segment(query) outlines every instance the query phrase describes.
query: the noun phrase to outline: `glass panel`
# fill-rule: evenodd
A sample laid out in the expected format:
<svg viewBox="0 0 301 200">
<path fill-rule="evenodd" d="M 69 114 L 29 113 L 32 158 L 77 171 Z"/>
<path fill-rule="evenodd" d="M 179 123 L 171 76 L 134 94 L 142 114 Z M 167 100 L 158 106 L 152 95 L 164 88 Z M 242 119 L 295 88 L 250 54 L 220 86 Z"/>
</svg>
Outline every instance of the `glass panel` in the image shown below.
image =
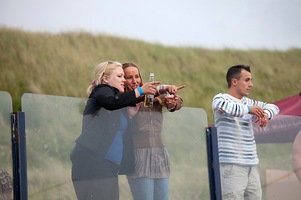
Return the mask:
<svg viewBox="0 0 301 200">
<path fill-rule="evenodd" d="M 81 131 L 81 114 L 83 107 L 84 100 L 79 98 L 64 97 L 58 96 L 31 94 L 26 93 L 22 97 L 22 110 L 25 114 L 27 162 L 28 190 L 28 199 L 34 199 L 38 200 L 43 199 L 76 199 L 71 180 L 71 164 L 69 156 L 74 145 L 74 141 Z"/>
<path fill-rule="evenodd" d="M 267 127 L 261 128 L 256 124 L 253 125 L 255 138 L 257 146 L 257 152 L 259 160 L 258 168 L 260 173 L 260 177 L 262 188 L 262 200 L 293 200 L 300 199 L 301 193 L 300 187 L 301 179 L 301 117 L 299 116 L 278 115 L 268 123 Z M 296 175 L 298 174 L 299 180 Z"/>
<path fill-rule="evenodd" d="M 85 105 L 85 99 L 77 98 L 45 95 L 29 94 L 24 94 L 22 98 L 22 111 L 25 112 L 26 122 L 27 146 L 28 193 L 29 199 L 76 199 L 75 193 L 71 179 L 71 167 L 70 154 L 74 146 L 76 138 L 81 134 L 82 118 L 81 114 Z M 209 199 L 209 188 L 206 152 L 206 148 L 205 127 L 207 127 L 207 115 L 203 109 L 183 107 L 181 110 L 171 113 L 164 110 L 163 115 L 164 122 L 163 127 L 164 144 L 165 142 L 170 158 L 171 165 L 170 188 L 170 199 Z M 131 194 L 127 180 L 125 175 L 119 176 L 120 194 L 120 199 L 125 200 L 132 199 Z"/>
<path fill-rule="evenodd" d="M 184 107 L 180 110 L 173 113 L 166 112 L 164 116 L 164 129 L 163 133 L 165 137 L 165 142 L 169 152 L 171 162 L 170 193 L 170 199 L 210 199 L 209 190 L 209 185 L 207 164 L 206 141 L 205 127 L 208 127 L 207 116 L 206 112 L 202 109 Z"/>
<path fill-rule="evenodd" d="M 12 112 L 12 100 L 11 96 L 8 92 L 2 91 L 0 91 L 0 146 L 0 189 L 1 195 L 6 196 L 9 200 L 8 196 L 12 197 L 13 193 L 12 194 L 13 184 L 12 179 L 13 175 L 12 160 L 12 155 L 11 136 L 11 132 L 10 127 L 11 129 L 10 120 L 10 115 Z"/>
<path fill-rule="evenodd" d="M 271 120 L 267 127 L 264 128 L 254 127 L 257 144 L 259 160 L 259 169 L 261 174 L 261 178 L 263 193 L 263 199 L 270 200 L 291 200 L 300 199 L 301 193 L 300 187 L 301 179 L 301 131 L 301 117 L 299 116 L 278 115 L 275 119 Z M 299 181 L 296 175 L 299 174 Z"/>
</svg>

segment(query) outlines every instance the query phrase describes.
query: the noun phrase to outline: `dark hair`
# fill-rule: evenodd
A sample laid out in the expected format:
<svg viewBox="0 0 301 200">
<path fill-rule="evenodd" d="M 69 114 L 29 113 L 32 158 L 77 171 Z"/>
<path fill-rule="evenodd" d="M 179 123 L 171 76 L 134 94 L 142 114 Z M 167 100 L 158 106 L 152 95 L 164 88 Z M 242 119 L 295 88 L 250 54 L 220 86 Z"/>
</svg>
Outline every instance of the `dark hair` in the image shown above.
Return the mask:
<svg viewBox="0 0 301 200">
<path fill-rule="evenodd" d="M 244 65 L 236 65 L 231 67 L 230 67 L 227 72 L 226 76 L 226 80 L 228 85 L 228 88 L 230 88 L 232 79 L 234 78 L 239 80 L 241 76 L 241 70 L 243 69 L 251 73 L 250 66 Z"/>
<path fill-rule="evenodd" d="M 126 62 L 128 63 L 123 63 L 122 66 L 123 70 L 124 69 L 131 66 L 133 67 L 137 67 L 135 68 L 139 69 L 138 65 L 135 65 L 137 64 L 130 62 Z"/>
</svg>

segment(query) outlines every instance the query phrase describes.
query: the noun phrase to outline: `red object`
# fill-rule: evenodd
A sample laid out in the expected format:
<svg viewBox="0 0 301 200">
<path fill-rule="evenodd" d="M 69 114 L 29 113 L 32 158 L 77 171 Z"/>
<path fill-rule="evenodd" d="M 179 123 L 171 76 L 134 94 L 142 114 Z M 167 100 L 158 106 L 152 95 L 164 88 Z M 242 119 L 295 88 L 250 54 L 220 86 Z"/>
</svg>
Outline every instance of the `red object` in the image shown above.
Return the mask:
<svg viewBox="0 0 301 200">
<path fill-rule="evenodd" d="M 301 92 L 297 95 L 293 96 L 277 101 L 273 103 L 278 106 L 280 110 L 280 115 L 288 115 L 297 116 L 301 116 Z"/>
<path fill-rule="evenodd" d="M 296 135 L 301 129 L 301 92 L 300 94 L 293 96 L 277 101 L 273 103 L 279 107 L 280 111 L 279 115 L 278 115 L 273 119 L 269 122 L 267 126 L 263 128 L 261 128 L 256 124 L 253 125 L 255 137 L 258 143 L 276 143 L 293 142 Z"/>
</svg>

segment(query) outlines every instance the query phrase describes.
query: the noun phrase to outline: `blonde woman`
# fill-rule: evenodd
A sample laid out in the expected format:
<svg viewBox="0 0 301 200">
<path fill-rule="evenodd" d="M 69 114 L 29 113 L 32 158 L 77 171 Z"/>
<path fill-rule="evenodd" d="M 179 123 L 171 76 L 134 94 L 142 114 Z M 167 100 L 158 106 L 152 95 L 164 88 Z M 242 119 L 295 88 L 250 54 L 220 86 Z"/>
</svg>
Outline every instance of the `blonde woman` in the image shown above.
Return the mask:
<svg viewBox="0 0 301 200">
<path fill-rule="evenodd" d="M 78 200 L 97 199 L 119 200 L 118 173 L 127 173 L 134 170 L 133 163 L 133 153 L 131 153 L 132 143 L 131 137 L 127 134 L 128 122 L 129 118 L 127 112 L 123 108 L 129 106 L 135 106 L 137 102 L 137 98 L 147 94 L 155 94 L 156 90 L 156 85 L 160 82 L 151 82 L 132 91 L 124 92 L 125 81 L 124 74 L 121 63 L 114 61 L 105 61 L 96 66 L 93 80 L 91 84 L 87 89 L 89 97 L 83 115 L 83 123 L 81 135 L 77 138 L 75 146 L 71 154 L 72 168 L 72 180 Z M 124 154 L 125 150 L 128 153 Z"/>
</svg>

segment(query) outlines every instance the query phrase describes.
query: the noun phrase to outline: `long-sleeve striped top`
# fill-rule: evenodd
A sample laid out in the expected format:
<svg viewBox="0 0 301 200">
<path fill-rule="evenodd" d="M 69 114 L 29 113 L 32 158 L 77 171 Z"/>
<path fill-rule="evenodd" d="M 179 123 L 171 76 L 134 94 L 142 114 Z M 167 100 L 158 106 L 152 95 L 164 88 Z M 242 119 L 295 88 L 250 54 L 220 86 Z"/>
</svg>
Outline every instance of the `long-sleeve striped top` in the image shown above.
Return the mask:
<svg viewBox="0 0 301 200">
<path fill-rule="evenodd" d="M 259 161 L 257 154 L 256 144 L 255 142 L 252 121 L 255 116 L 247 113 L 249 112 L 248 106 L 260 106 L 268 116 L 270 120 L 279 113 L 279 109 L 276 105 L 263 102 L 244 97 L 242 99 L 238 99 L 228 94 L 220 93 L 214 96 L 212 104 L 212 108 L 214 113 L 214 119 L 216 128 L 217 126 L 219 157 L 220 163 L 236 164 L 240 165 L 251 166 L 257 165 Z"/>
</svg>

